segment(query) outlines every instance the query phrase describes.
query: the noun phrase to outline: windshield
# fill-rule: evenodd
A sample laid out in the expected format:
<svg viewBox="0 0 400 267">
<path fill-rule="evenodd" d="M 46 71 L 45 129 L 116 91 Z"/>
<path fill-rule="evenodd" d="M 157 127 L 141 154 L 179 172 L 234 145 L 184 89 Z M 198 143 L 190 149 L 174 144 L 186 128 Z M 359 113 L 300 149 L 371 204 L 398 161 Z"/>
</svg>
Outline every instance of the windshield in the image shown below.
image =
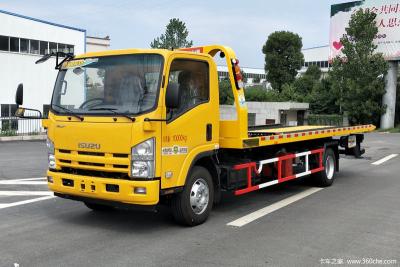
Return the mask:
<svg viewBox="0 0 400 267">
<path fill-rule="evenodd" d="M 64 63 L 58 75 L 53 95 L 51 108 L 58 113 L 65 114 L 71 113 L 80 114 L 113 114 L 117 113 L 130 114 L 137 114 L 144 113 L 153 109 L 156 104 L 162 71 L 162 65 L 163 59 L 161 55 L 153 54 L 136 54 L 134 55 L 112 56 L 94 58 L 78 59 L 69 61 Z"/>
</svg>

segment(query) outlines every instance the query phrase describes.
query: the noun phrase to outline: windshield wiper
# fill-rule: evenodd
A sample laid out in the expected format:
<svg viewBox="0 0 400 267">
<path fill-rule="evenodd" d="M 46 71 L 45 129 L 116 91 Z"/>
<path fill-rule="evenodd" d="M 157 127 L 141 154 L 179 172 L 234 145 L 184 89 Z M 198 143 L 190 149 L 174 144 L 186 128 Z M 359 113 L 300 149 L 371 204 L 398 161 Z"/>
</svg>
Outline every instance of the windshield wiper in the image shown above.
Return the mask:
<svg viewBox="0 0 400 267">
<path fill-rule="evenodd" d="M 136 119 L 133 117 L 128 116 L 127 114 L 115 112 L 117 111 L 114 111 L 118 109 L 112 108 L 92 108 L 88 110 L 91 111 L 110 111 L 110 112 L 115 114 L 119 116 L 121 116 L 127 118 L 133 122 L 135 122 Z"/>
<path fill-rule="evenodd" d="M 52 106 L 55 106 L 69 112 L 70 113 L 66 115 L 70 115 L 73 116 L 77 118 L 81 121 L 85 120 L 84 119 L 84 118 L 76 114 L 71 110 L 62 106 L 56 104 L 52 104 Z"/>
</svg>

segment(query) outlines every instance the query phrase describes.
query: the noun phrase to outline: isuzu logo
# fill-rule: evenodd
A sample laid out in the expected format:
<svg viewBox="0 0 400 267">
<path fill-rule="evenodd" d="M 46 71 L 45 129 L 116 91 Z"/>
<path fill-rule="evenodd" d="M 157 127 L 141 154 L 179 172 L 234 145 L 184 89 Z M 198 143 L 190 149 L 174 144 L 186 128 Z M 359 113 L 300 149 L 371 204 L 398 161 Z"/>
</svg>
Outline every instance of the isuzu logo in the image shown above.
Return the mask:
<svg viewBox="0 0 400 267">
<path fill-rule="evenodd" d="M 100 149 L 101 145 L 100 147 L 100 144 L 92 143 L 78 143 L 78 147 L 80 148 L 87 149 Z"/>
</svg>

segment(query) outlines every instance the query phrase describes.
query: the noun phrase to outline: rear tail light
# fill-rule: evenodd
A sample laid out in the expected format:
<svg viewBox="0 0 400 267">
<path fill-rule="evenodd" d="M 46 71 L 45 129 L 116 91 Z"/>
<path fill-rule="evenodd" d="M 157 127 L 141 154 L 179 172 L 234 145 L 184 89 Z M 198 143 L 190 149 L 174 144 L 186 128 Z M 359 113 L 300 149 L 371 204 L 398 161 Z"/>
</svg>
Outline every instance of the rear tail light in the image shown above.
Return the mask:
<svg viewBox="0 0 400 267">
<path fill-rule="evenodd" d="M 232 68 L 234 76 L 235 82 L 235 83 L 237 90 L 238 90 L 244 87 L 243 80 L 243 78 L 239 64 L 239 60 L 237 59 L 233 59 L 231 60 L 232 64 Z"/>
</svg>

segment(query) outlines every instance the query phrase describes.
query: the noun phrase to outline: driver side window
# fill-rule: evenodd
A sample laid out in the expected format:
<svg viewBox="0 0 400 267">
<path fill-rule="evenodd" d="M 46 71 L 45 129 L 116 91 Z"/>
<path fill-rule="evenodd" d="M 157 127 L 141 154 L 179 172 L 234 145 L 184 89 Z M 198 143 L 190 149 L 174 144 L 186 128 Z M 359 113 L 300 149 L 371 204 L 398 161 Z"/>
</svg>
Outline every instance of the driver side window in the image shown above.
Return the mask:
<svg viewBox="0 0 400 267">
<path fill-rule="evenodd" d="M 168 81 L 171 82 L 177 83 L 180 89 L 180 96 L 179 107 L 169 111 L 168 118 L 174 119 L 178 117 L 196 106 L 209 101 L 209 67 L 207 62 L 201 61 L 177 59 L 172 62 Z"/>
</svg>

